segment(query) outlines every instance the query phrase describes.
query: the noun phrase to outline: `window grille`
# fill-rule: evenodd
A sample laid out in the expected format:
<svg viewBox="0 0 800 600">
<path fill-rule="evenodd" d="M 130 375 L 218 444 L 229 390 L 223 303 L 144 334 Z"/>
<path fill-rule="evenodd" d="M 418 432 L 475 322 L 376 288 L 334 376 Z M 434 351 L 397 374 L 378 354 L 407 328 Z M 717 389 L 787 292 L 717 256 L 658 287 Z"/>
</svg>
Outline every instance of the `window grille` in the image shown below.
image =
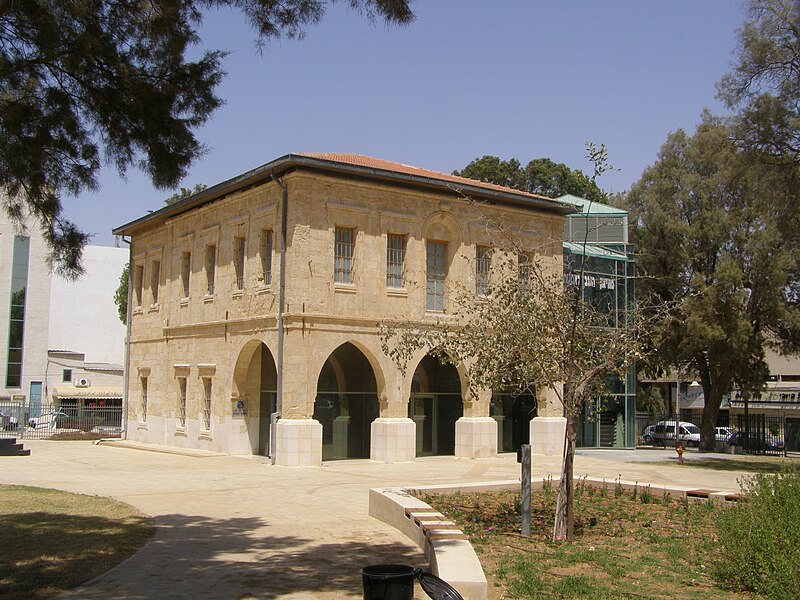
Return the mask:
<svg viewBox="0 0 800 600">
<path fill-rule="evenodd" d="M 215 285 L 216 257 L 216 245 L 209 245 L 206 249 L 206 266 L 207 288 L 207 295 L 214 295 Z"/>
<path fill-rule="evenodd" d="M 212 387 L 211 378 L 203 378 L 204 394 L 203 422 L 204 430 L 210 431 L 211 427 L 211 409 Z"/>
<path fill-rule="evenodd" d="M 404 284 L 403 279 L 404 271 L 405 249 L 406 236 L 401 234 L 388 234 L 387 241 L 386 286 L 394 288 L 401 288 Z"/>
<path fill-rule="evenodd" d="M 148 398 L 148 377 L 140 377 L 141 389 L 141 419 L 143 422 L 147 420 Z"/>
<path fill-rule="evenodd" d="M 334 272 L 334 282 L 339 283 L 353 284 L 354 280 L 353 276 L 354 250 L 354 230 L 350 228 L 343 228 L 337 227 L 335 230 L 335 249 Z"/>
<path fill-rule="evenodd" d="M 244 237 L 237 237 L 235 240 L 234 253 L 235 265 L 236 289 L 241 291 L 244 287 L 244 271 L 245 263 L 246 241 Z"/>
<path fill-rule="evenodd" d="M 532 267 L 531 258 L 529 254 L 522 252 L 518 253 L 518 280 L 519 290 L 527 292 L 531 287 Z"/>
<path fill-rule="evenodd" d="M 476 246 L 475 272 L 476 294 L 479 296 L 488 296 L 489 292 L 489 276 L 491 264 L 491 248 L 484 246 Z"/>
<path fill-rule="evenodd" d="M 183 298 L 188 298 L 190 294 L 191 261 L 191 254 L 187 252 L 182 254 L 181 269 L 181 278 L 183 293 Z"/>
<path fill-rule="evenodd" d="M 426 310 L 436 312 L 444 312 L 445 287 L 446 271 L 445 265 L 446 249 L 446 243 L 442 242 L 429 241 L 426 246 L 427 264 L 427 289 Z"/>
<path fill-rule="evenodd" d="M 271 285 L 272 275 L 273 234 L 273 230 L 265 230 L 262 232 L 261 245 L 261 261 L 263 280 L 263 285 L 267 286 Z"/>
<path fill-rule="evenodd" d="M 136 307 L 141 307 L 142 303 L 143 288 L 144 272 L 144 265 L 138 265 L 135 267 L 133 280 L 134 286 L 134 299 Z"/>
<path fill-rule="evenodd" d="M 178 378 L 179 388 L 178 419 L 180 427 L 185 427 L 186 421 L 186 411 L 187 389 L 187 382 L 185 377 Z"/>
<path fill-rule="evenodd" d="M 152 304 L 158 304 L 159 296 L 160 263 L 159 261 L 153 261 L 151 267 L 151 292 Z"/>
</svg>

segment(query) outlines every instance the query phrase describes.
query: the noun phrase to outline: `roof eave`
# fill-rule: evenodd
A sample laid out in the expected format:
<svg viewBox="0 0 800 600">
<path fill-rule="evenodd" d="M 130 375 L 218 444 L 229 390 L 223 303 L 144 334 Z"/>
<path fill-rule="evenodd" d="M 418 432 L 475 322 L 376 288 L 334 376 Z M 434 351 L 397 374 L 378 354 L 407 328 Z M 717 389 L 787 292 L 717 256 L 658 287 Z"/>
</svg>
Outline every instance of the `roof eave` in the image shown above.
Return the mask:
<svg viewBox="0 0 800 600">
<path fill-rule="evenodd" d="M 467 198 L 473 197 L 528 208 L 534 208 L 565 216 L 574 212 L 574 207 L 551 198 L 532 196 L 527 194 L 484 188 L 478 185 L 461 184 L 435 178 L 398 172 L 390 170 L 295 154 L 288 154 L 252 170 L 193 194 L 173 204 L 162 208 L 112 230 L 113 235 L 130 235 L 152 222 L 165 220 L 254 185 L 269 181 L 275 176 L 297 168 L 304 168 L 358 176 L 460 194 Z"/>
</svg>

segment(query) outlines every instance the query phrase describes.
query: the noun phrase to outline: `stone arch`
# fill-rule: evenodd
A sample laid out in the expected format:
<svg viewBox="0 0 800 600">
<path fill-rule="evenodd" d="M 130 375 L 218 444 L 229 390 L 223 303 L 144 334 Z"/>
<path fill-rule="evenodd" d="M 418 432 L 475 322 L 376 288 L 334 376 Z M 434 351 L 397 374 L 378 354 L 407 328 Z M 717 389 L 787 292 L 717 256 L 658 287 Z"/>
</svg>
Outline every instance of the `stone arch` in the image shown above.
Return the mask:
<svg viewBox="0 0 800 600">
<path fill-rule="evenodd" d="M 379 408 L 376 373 L 372 363 L 360 346 L 348 341 L 338 345 L 327 357 L 318 374 L 313 418 L 322 425 L 322 459 L 370 458 L 371 424 L 379 415 Z"/>
<path fill-rule="evenodd" d="M 364 356 L 369 363 L 375 378 L 378 397 L 383 407 L 387 399 L 387 368 L 391 368 L 391 361 L 383 353 L 380 347 L 380 341 L 376 338 L 359 339 L 354 337 L 338 336 L 319 348 L 318 355 L 323 358 L 309 369 L 318 379 L 325 362 L 338 348 L 348 343 L 356 347 Z"/>
<path fill-rule="evenodd" d="M 425 221 L 422 228 L 423 238 L 427 239 L 442 240 L 450 241 L 454 244 L 460 244 L 464 237 L 460 226 L 450 213 L 441 211 L 429 216 Z"/>
<path fill-rule="evenodd" d="M 268 349 L 273 358 L 276 356 L 265 340 L 255 338 L 245 341 L 236 354 L 237 358 L 234 365 L 231 392 L 232 398 L 242 398 L 246 396 L 246 383 L 251 362 L 262 344 Z"/>
<path fill-rule="evenodd" d="M 409 368 L 407 380 L 410 401 L 407 415 L 414 421 L 416 428 L 416 455 L 451 455 L 455 453 L 456 443 L 456 422 L 463 417 L 465 406 L 463 392 L 467 384 L 465 368 L 449 363 L 443 363 L 432 353 L 428 351 L 415 358 L 413 370 Z"/>
<path fill-rule="evenodd" d="M 271 416 L 277 409 L 277 366 L 274 355 L 265 342 L 259 339 L 250 339 L 242 345 L 233 369 L 233 379 L 231 389 L 231 409 L 235 417 L 242 418 L 247 428 L 252 452 L 261 455 L 268 455 L 271 450 Z"/>
</svg>

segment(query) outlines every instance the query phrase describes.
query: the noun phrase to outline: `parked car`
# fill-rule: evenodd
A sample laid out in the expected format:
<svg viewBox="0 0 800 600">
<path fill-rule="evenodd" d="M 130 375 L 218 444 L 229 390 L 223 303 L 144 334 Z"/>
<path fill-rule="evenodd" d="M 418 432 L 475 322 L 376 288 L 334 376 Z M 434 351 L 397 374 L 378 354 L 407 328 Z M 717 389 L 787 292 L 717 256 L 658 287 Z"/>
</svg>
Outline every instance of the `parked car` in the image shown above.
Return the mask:
<svg viewBox="0 0 800 600">
<path fill-rule="evenodd" d="M 18 419 L 12 415 L 8 415 L 1 411 L 0 412 L 0 428 L 4 430 L 14 430 L 18 428 Z"/>
<path fill-rule="evenodd" d="M 664 443 L 676 440 L 675 429 L 675 421 L 661 421 L 653 425 L 646 427 L 643 436 L 643 440 L 647 443 Z M 688 446 L 699 446 L 700 440 L 700 428 L 689 422 L 679 422 L 678 439 Z"/>
<path fill-rule="evenodd" d="M 44 413 L 37 417 L 30 418 L 28 422 L 28 427 L 36 429 L 42 429 L 44 428 L 53 429 L 57 428 L 59 419 L 69 416 L 62 411 L 53 411 L 51 412 Z"/>
<path fill-rule="evenodd" d="M 727 441 L 730 437 L 736 433 L 735 428 L 731 427 L 715 427 L 715 439 L 718 441 Z"/>
<path fill-rule="evenodd" d="M 751 432 L 748 437 L 744 432 L 736 432 L 728 438 L 727 443 L 732 446 L 739 446 L 743 447 L 747 446 L 748 449 L 759 452 L 762 451 L 779 451 L 784 449 L 784 444 L 783 440 L 774 440 L 767 437 L 763 437 Z"/>
</svg>

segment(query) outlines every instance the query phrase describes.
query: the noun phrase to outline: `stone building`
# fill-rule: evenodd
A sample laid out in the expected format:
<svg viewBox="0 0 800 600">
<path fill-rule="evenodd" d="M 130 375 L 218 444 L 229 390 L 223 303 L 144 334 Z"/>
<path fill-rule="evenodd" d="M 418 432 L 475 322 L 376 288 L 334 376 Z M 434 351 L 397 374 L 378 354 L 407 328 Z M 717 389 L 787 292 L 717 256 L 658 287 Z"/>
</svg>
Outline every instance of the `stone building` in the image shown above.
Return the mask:
<svg viewBox="0 0 800 600">
<path fill-rule="evenodd" d="M 498 394 L 470 397 L 463 371 L 423 353 L 413 357 L 404 374 L 381 350 L 379 323 L 392 320 L 432 325 L 447 316 L 452 285 L 478 286 L 486 271 L 485 250 L 503 246 L 502 230 L 489 223 L 507 223 L 555 273 L 561 273 L 564 215 L 575 210 L 554 200 L 503 187 L 367 157 L 347 154 L 290 154 L 117 228 L 114 233 L 128 237 L 131 255 L 130 346 L 127 401 L 127 439 L 232 453 L 269 455 L 281 465 L 311 465 L 337 458 L 367 458 L 388 462 L 413 460 L 416 456 L 442 454 L 470 457 L 494 456 L 498 448 L 497 408 L 504 404 Z M 560 452 L 565 424 L 562 405 L 543 393 L 534 400 L 537 418 L 517 424 L 539 453 Z"/>
</svg>

